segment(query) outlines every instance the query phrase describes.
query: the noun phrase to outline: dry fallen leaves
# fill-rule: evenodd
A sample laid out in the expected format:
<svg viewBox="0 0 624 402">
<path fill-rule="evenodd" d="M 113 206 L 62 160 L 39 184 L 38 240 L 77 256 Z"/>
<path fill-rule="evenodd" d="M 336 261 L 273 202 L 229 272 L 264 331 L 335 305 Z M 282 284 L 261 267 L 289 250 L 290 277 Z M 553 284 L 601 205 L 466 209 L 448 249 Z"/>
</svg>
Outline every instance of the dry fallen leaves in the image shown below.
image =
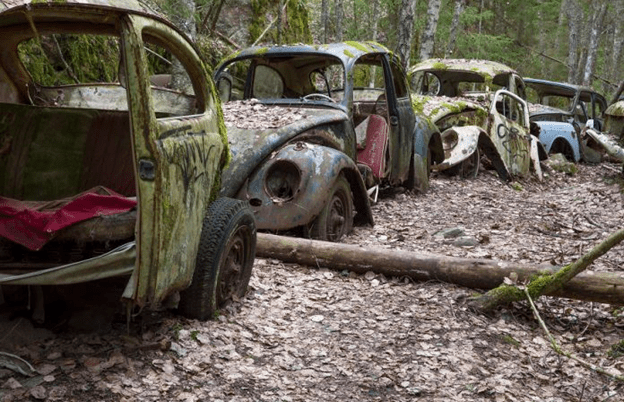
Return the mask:
<svg viewBox="0 0 624 402">
<path fill-rule="evenodd" d="M 39 384 L 10 371 L 0 372 L 0 399 L 9 400 L 44 397 L 48 400 L 191 401 L 356 401 L 484 401 L 596 401 L 624 399 L 624 387 L 556 354 L 524 302 L 490 316 L 474 315 L 463 305 L 471 290 L 436 282 L 414 283 L 405 278 L 388 278 L 371 273 L 360 275 L 257 258 L 247 297 L 227 307 L 215 321 L 205 322 L 184 319 L 167 312 L 144 312 L 130 325 L 130 335 L 122 323 L 99 335 L 69 332 L 24 345 L 10 344 L 1 347 L 32 361 L 42 377 Z M 523 191 L 514 190 L 490 172 L 482 172 L 475 180 L 465 181 L 441 176 L 432 178 L 432 188 L 425 196 L 389 191 L 374 207 L 376 227 L 357 227 L 345 241 L 366 246 L 531 263 L 572 261 L 624 223 L 621 189 L 609 179 L 613 174 L 599 166 L 579 165 L 580 173 L 572 177 L 551 172 L 545 182 L 521 181 Z M 617 307 L 545 297 L 536 302 L 542 316 L 560 346 L 612 372 L 624 372 L 624 358 L 609 356 L 612 346 L 624 338 L 624 321 Z M 618 246 L 595 262 L 591 270 L 607 271 L 619 269 L 624 261 L 624 246 Z M 435 235 L 448 228 L 461 228 L 461 234 L 478 240 L 474 246 L 455 245 L 454 238 Z M 141 346 L 167 344 L 166 350 Z M 54 379 L 43 380 L 43 373 Z"/>
</svg>

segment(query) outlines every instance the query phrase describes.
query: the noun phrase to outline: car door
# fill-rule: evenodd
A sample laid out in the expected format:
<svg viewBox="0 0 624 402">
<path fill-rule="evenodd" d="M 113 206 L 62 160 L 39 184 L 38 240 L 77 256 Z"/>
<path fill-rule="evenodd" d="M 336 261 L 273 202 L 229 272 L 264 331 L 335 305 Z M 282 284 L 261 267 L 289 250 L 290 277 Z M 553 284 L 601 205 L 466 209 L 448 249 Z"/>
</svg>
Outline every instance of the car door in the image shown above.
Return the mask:
<svg viewBox="0 0 624 402">
<path fill-rule="evenodd" d="M 494 95 L 491 107 L 490 114 L 492 118 L 488 129 L 488 133 L 504 164 L 508 172 L 513 175 L 525 175 L 529 173 L 531 162 L 531 140 L 529 134 L 528 111 L 525 103 L 520 97 L 506 90 L 499 90 Z"/>
<path fill-rule="evenodd" d="M 403 182 L 407 179 L 411 158 L 414 151 L 414 138 L 415 116 L 411 101 L 406 77 L 396 57 L 391 57 L 389 61 L 389 73 L 387 90 L 389 103 L 390 117 L 390 129 L 396 132 L 390 138 L 397 142 L 391 145 L 390 150 L 392 151 L 390 165 L 391 163 L 390 182 L 396 184 Z M 427 145 L 424 140 L 422 143 L 421 155 L 427 155 L 426 150 Z"/>
<path fill-rule="evenodd" d="M 132 15 L 123 20 L 123 49 L 137 179 L 138 217 L 136 238 L 137 255 L 134 293 L 133 297 L 138 305 L 158 303 L 171 292 L 185 288 L 192 279 L 202 224 L 212 195 L 217 194 L 221 164 L 227 160 L 222 153 L 226 146 L 225 137 L 221 135 L 212 87 L 201 60 L 191 45 L 172 29 L 157 21 L 141 16 Z M 180 83 L 175 90 L 150 84 L 150 77 L 160 62 L 165 69 L 172 63 L 181 65 Z M 155 53 L 160 61 L 148 59 Z M 178 78 L 173 74 L 171 82 Z"/>
</svg>

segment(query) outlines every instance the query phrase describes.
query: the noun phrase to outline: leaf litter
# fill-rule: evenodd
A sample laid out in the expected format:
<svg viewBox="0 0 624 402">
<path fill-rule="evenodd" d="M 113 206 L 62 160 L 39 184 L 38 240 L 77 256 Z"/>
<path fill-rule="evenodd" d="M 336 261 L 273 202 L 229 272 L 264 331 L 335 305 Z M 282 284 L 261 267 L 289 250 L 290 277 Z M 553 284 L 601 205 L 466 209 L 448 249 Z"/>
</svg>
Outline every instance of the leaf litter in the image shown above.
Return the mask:
<svg viewBox="0 0 624 402">
<path fill-rule="evenodd" d="M 1 321 L 0 349 L 29 361 L 37 372 L 29 377 L 0 367 L 0 401 L 42 400 L 49 401 L 331 401 L 571 401 L 623 400 L 623 386 L 556 354 L 525 303 L 516 303 L 489 316 L 472 313 L 464 303 L 475 291 L 435 281 L 415 283 L 407 278 L 389 278 L 369 272 L 363 275 L 257 258 L 247 297 L 224 308 L 215 320 L 206 322 L 184 319 L 168 311 L 143 311 L 126 327 L 123 318 L 95 331 L 68 330 L 36 336 L 26 320 Z M 513 186 L 500 181 L 492 172 L 481 172 L 474 181 L 433 175 L 429 192 L 421 196 L 389 189 L 373 207 L 376 227 L 357 227 L 345 242 L 370 247 L 492 259 L 531 264 L 545 263 L 562 264 L 571 262 L 623 225 L 624 218 L 621 179 L 603 166 L 579 165 L 579 174 L 570 176 L 549 170 L 545 181 L 521 180 Z M 544 321 L 561 347 L 615 373 L 624 373 L 624 357 L 613 352 L 624 337 L 624 322 L 620 307 L 544 296 L 536 302 Z M 624 258 L 624 248 L 621 244 L 593 263 L 591 271 L 620 271 Z M 467 237 L 474 242 L 458 242 Z"/>
</svg>

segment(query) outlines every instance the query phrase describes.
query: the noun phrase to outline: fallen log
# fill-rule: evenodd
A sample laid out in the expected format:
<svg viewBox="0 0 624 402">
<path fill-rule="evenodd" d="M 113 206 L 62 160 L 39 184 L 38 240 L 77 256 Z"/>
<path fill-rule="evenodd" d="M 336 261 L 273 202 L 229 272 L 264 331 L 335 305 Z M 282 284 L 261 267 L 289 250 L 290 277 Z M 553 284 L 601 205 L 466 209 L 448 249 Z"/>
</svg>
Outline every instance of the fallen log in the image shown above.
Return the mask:
<svg viewBox="0 0 624 402">
<path fill-rule="evenodd" d="M 560 267 L 544 264 L 531 266 L 488 259 L 464 258 L 377 248 L 366 248 L 356 245 L 328 242 L 258 233 L 256 253 L 257 257 L 278 259 L 286 262 L 326 268 L 339 271 L 347 270 L 360 274 L 370 271 L 388 276 L 409 277 L 417 281 L 437 280 L 475 289 L 487 290 L 499 287 L 506 277 L 517 277 L 517 282 L 522 283 L 537 275 L 556 273 Z M 616 273 L 603 273 L 583 272 L 567 282 L 562 288 L 545 295 L 619 305 L 624 304 L 624 276 Z"/>
</svg>

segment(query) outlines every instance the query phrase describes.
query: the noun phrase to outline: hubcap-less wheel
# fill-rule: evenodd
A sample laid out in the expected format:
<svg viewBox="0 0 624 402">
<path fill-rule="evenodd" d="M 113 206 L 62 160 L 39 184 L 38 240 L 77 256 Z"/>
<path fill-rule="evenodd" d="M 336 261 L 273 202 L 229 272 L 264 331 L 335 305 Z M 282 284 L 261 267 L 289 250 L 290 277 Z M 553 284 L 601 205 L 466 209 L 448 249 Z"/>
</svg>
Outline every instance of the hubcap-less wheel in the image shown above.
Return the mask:
<svg viewBox="0 0 624 402">
<path fill-rule="evenodd" d="M 249 227 L 241 227 L 228 243 L 224 252 L 225 260 L 221 265 L 221 274 L 217 291 L 217 304 L 220 305 L 231 299 L 239 297 L 241 290 L 248 284 L 244 283 L 246 274 L 245 267 L 250 263 L 249 259 L 254 257 L 249 255 L 250 243 L 251 235 Z"/>
<path fill-rule="evenodd" d="M 342 191 L 335 193 L 330 202 L 330 212 L 327 224 L 327 240 L 332 241 L 338 241 L 346 232 L 346 205 L 348 201 L 346 199 L 347 195 Z"/>
<path fill-rule="evenodd" d="M 178 310 L 187 317 L 205 320 L 213 317 L 217 310 L 231 299 L 235 300 L 244 296 L 251 275 L 256 245 L 256 228 L 253 213 L 246 202 L 225 198 L 219 198 L 210 205 L 204 220 L 199 243 L 195 269 L 192 281 L 189 287 L 181 292 Z"/>
<path fill-rule="evenodd" d="M 353 204 L 351 190 L 348 181 L 341 175 L 336 180 L 330 192 L 330 197 L 327 203 L 318 216 L 311 224 L 309 228 L 309 234 L 311 238 L 321 240 L 337 242 L 351 231 L 353 224 Z"/>
<path fill-rule="evenodd" d="M 480 154 L 477 148 L 470 157 L 461 162 L 460 167 L 459 173 L 462 178 L 474 178 L 478 175 L 480 159 Z"/>
</svg>

